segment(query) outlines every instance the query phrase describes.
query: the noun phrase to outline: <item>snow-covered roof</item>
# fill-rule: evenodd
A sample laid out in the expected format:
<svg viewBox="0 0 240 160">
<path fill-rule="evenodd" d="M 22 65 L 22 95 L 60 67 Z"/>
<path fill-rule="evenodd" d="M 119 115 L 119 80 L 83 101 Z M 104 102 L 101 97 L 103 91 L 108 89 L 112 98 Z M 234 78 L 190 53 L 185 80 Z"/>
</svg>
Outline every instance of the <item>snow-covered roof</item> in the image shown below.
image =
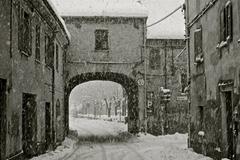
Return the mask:
<svg viewBox="0 0 240 160">
<path fill-rule="evenodd" d="M 56 15 L 64 30 L 67 35 L 69 41 L 71 38 L 71 36 L 69 31 L 68 30 L 64 21 L 58 12 L 58 11 L 55 6 L 53 2 L 51 1 L 53 0 L 47 0 L 45 1 L 48 2 L 48 3 L 51 7 L 54 12 L 55 12 L 55 16 Z"/>
<path fill-rule="evenodd" d="M 185 33 L 184 16 L 182 11 L 181 13 L 181 9 L 160 23 L 151 27 L 147 29 L 147 38 L 156 39 L 183 39 Z M 148 16 L 147 25 L 149 25 L 155 22 L 164 17 L 170 13 L 178 7 L 184 3 L 184 0 L 142 0 L 143 5 L 145 6 L 149 13 Z"/>
<path fill-rule="evenodd" d="M 148 16 L 148 12 L 144 6 L 139 2 L 136 1 L 138 0 L 52 0 L 59 12 L 61 16 L 82 17 L 82 16 L 89 17 L 101 16 L 118 17 L 146 17 Z"/>
</svg>

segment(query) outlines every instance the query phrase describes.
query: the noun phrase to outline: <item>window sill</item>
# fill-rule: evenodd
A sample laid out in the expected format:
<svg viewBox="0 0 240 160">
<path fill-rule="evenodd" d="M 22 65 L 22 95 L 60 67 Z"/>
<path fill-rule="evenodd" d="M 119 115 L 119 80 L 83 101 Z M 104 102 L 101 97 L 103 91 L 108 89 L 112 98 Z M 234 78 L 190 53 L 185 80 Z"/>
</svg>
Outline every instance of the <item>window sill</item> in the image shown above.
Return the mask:
<svg viewBox="0 0 240 160">
<path fill-rule="evenodd" d="M 24 51 L 20 51 L 21 54 L 27 57 L 29 57 L 31 56 Z"/>
<path fill-rule="evenodd" d="M 52 68 L 48 65 L 45 64 L 45 67 L 50 70 L 52 70 Z"/>
<path fill-rule="evenodd" d="M 41 64 L 41 61 L 36 59 L 35 58 L 35 62 L 39 64 Z"/>
<path fill-rule="evenodd" d="M 228 41 L 223 41 L 219 43 L 216 48 L 219 49 L 221 49 L 225 47 L 229 44 Z"/>
</svg>

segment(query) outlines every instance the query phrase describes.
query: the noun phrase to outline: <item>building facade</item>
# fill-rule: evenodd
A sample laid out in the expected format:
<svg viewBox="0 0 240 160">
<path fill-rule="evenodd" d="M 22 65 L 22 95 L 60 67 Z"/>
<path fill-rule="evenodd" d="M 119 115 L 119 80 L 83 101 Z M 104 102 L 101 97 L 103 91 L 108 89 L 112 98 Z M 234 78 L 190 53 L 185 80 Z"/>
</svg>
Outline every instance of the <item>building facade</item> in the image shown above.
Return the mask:
<svg viewBox="0 0 240 160">
<path fill-rule="evenodd" d="M 144 45 L 146 32 L 145 29 L 147 16 L 139 17 L 111 17 L 99 16 L 95 17 L 81 16 L 63 16 L 68 29 L 72 36 L 72 42 L 69 48 L 69 54 L 67 55 L 66 72 L 66 86 L 68 86 L 66 93 L 70 94 L 71 91 L 75 86 L 87 81 L 96 80 L 103 80 L 112 81 L 121 84 L 125 89 L 127 93 L 129 102 L 128 105 L 130 111 L 129 118 L 131 120 L 128 126 L 130 132 L 137 132 L 140 125 L 144 120 L 144 86 L 137 85 L 137 79 L 144 76 L 138 73 L 138 66 L 143 64 L 143 53 L 142 46 Z M 68 99 L 69 95 L 65 98 Z"/>
<path fill-rule="evenodd" d="M 222 158 L 239 159 L 240 150 L 239 149 L 240 145 L 239 134 L 239 97 L 239 54 L 240 48 L 239 44 L 240 24 L 240 1 L 236 0 L 210 0 L 206 1 L 194 0 L 185 0 L 186 10 L 185 9 L 186 29 L 187 47 L 189 59 L 190 101 L 191 100 L 190 114 L 191 118 L 190 123 L 189 137 L 190 147 L 196 151 L 215 158 L 218 159 Z"/>
<path fill-rule="evenodd" d="M 63 58 L 70 40 L 62 20 L 58 16 L 54 10 L 50 2 L 46 0 L 41 1 L 39 0 L 4 0 L 0 2 L 0 13 L 1 17 L 0 24 L 0 35 L 1 39 L 0 50 L 0 101 L 1 113 L 0 120 L 1 124 L 0 133 L 0 159 L 20 159 L 21 156 L 30 157 L 36 155 L 54 147 L 57 143 L 62 141 L 65 137 L 64 128 L 64 93 L 63 66 Z"/>
<path fill-rule="evenodd" d="M 167 134 L 171 134 L 176 132 L 187 133 L 187 126 L 188 122 L 187 117 L 188 105 L 187 96 L 185 92 L 187 85 L 187 57 L 184 39 L 147 39 L 146 48 L 146 83 L 147 87 L 146 94 L 147 99 L 146 104 L 147 108 L 146 112 L 147 116 L 147 128 L 149 133 L 156 135 Z M 169 97 L 164 97 L 163 91 L 170 91 Z"/>
</svg>

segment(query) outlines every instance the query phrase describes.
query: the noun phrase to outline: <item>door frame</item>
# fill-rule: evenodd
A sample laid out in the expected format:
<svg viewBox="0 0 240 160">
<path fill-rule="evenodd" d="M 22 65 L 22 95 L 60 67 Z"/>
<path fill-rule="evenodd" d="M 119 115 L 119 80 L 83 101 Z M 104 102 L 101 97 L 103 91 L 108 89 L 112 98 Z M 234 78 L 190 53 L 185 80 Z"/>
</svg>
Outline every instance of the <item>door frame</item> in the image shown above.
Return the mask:
<svg viewBox="0 0 240 160">
<path fill-rule="evenodd" d="M 221 83 L 224 84 L 224 83 L 227 85 L 219 85 L 220 90 L 220 94 L 221 110 L 221 125 L 222 133 L 221 131 L 222 137 L 222 142 L 223 152 L 223 156 L 226 158 L 230 158 L 228 157 L 229 151 L 228 144 L 231 143 L 232 148 L 233 152 L 232 155 L 235 155 L 236 158 L 236 150 L 234 150 L 234 135 L 232 130 L 232 142 L 229 142 L 228 139 L 228 132 L 227 115 L 226 97 L 226 93 L 229 92 L 231 93 L 231 103 L 232 119 L 231 123 L 233 129 L 234 122 L 233 119 L 233 115 L 234 107 L 233 100 L 234 86 L 232 81 L 226 81 L 226 83 L 224 82 Z"/>
<path fill-rule="evenodd" d="M 22 139 L 23 145 L 22 143 L 24 154 L 24 156 L 29 157 L 31 157 L 37 154 L 37 150 L 36 146 L 37 140 L 37 111 L 36 96 L 35 94 L 27 93 L 22 93 Z M 27 102 L 30 102 L 30 107 L 35 107 L 33 108 L 24 108 L 27 107 Z M 31 125 L 30 129 L 26 127 L 26 125 Z M 24 109 L 27 109 L 27 112 L 24 113 Z M 27 100 L 25 103 L 24 100 Z M 28 124 L 25 123 L 30 123 Z M 33 148 L 31 149 L 28 148 Z M 25 116 L 27 117 L 24 117 Z"/>
</svg>

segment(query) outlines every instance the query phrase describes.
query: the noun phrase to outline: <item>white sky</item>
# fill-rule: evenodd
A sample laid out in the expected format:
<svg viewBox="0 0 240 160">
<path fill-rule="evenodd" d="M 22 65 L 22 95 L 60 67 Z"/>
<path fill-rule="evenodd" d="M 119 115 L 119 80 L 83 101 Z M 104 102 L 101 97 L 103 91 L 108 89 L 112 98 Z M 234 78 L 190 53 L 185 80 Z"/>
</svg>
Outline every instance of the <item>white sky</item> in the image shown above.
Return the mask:
<svg viewBox="0 0 240 160">
<path fill-rule="evenodd" d="M 178 39 L 180 38 L 184 38 L 185 31 L 184 18 L 183 12 L 181 12 L 181 9 L 175 13 L 171 16 L 162 22 L 156 25 L 151 27 L 147 29 L 148 34 L 148 38 L 174 38 Z M 151 24 L 164 17 L 181 5 L 184 3 L 184 0 L 143 0 L 144 5 L 147 9 L 149 13 L 147 24 Z"/>
<path fill-rule="evenodd" d="M 55 4 L 57 9 L 61 15 L 70 15 L 75 16 L 79 15 L 84 16 L 94 16 L 92 15 L 99 16 L 105 15 L 112 16 L 122 16 L 144 17 L 148 15 L 147 25 L 151 24 L 164 17 L 178 7 L 184 3 L 184 0 L 50 0 Z M 184 38 L 184 16 L 180 9 L 173 15 L 167 19 L 160 23 L 152 27 L 148 28 L 147 32 L 148 38 L 170 38 L 175 39 Z M 141 1 L 142 5 L 135 2 L 137 1 Z"/>
</svg>

